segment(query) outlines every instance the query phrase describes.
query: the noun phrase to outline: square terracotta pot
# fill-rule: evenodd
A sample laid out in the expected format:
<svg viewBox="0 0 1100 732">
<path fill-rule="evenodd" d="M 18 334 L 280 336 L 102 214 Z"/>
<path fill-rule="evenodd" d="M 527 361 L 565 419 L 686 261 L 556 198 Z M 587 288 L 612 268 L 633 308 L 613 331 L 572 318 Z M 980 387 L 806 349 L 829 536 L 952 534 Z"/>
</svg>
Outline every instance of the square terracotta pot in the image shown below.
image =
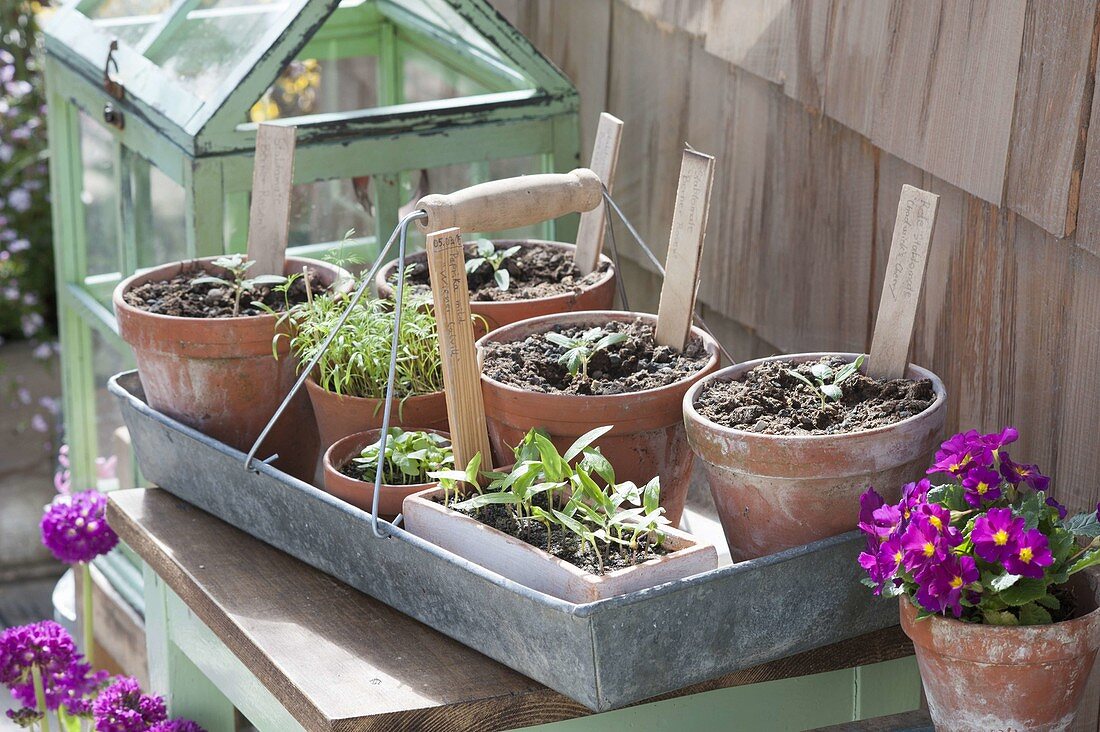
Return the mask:
<svg viewBox="0 0 1100 732">
<path fill-rule="evenodd" d="M 403 503 L 404 527 L 411 533 L 455 554 L 527 587 L 576 604 L 582 604 L 641 590 L 711 570 L 717 567 L 717 554 L 714 546 L 676 529 L 665 529 L 665 546 L 673 550 L 668 554 L 631 567 L 595 575 L 543 550 L 442 505 L 432 499 L 443 496 L 442 488 L 434 487 L 407 497 Z"/>
</svg>

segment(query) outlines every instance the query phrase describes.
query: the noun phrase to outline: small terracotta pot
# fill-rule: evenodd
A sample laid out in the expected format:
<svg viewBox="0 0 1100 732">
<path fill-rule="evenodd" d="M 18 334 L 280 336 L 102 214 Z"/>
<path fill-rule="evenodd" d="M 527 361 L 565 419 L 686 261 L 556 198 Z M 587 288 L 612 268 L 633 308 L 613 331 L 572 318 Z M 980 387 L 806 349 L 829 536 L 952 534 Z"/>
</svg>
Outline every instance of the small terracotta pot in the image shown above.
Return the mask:
<svg viewBox="0 0 1100 732">
<path fill-rule="evenodd" d="M 1042 732 L 1062 732 L 1072 727 L 1100 644 L 1100 617 L 1097 573 L 1085 571 L 1071 577 L 1071 584 L 1080 609 L 1078 618 L 1053 624 L 1015 627 L 973 624 L 939 616 L 916 621 L 917 609 L 906 596 L 900 598 L 901 627 L 913 642 L 930 713 L 938 732 L 985 732 L 991 730 Z"/>
<path fill-rule="evenodd" d="M 666 529 L 665 547 L 674 550 L 666 555 L 629 567 L 595 575 L 519 539 L 433 501 L 442 495 L 442 490 L 436 487 L 412 495 L 403 502 L 404 527 L 411 533 L 500 575 L 532 589 L 577 604 L 591 602 L 652 587 L 714 569 L 717 565 L 717 554 L 713 545 L 674 529 Z"/>
<path fill-rule="evenodd" d="M 374 482 L 360 481 L 343 474 L 339 470 L 354 458 L 360 455 L 363 449 L 379 440 L 381 435 L 381 429 L 374 429 L 347 436 L 337 441 L 323 455 L 323 486 L 325 491 L 367 512 L 371 512 L 374 493 Z M 379 500 L 379 517 L 391 522 L 402 510 L 402 503 L 407 496 L 436 487 L 436 482 L 408 485 L 382 485 Z M 448 433 L 432 429 L 409 428 L 436 434 L 451 439 Z"/>
<path fill-rule="evenodd" d="M 940 379 L 930 371 L 910 364 L 907 378 L 930 378 L 937 398 L 927 410 L 890 426 L 838 435 L 786 436 L 755 433 L 721 426 L 700 415 L 693 406 L 708 383 L 735 380 L 762 363 L 779 360 L 797 364 L 831 355 L 851 361 L 858 355 L 845 353 L 813 353 L 770 357 L 729 366 L 696 383 L 683 399 L 683 414 L 691 447 L 704 463 L 711 490 L 734 562 L 766 555 L 852 530 L 856 525 L 860 494 L 872 485 L 890 502 L 899 500 L 902 484 L 922 478 L 939 442 L 946 414 L 946 392 Z"/>
<path fill-rule="evenodd" d="M 478 321 L 475 325 L 475 337 L 520 320 L 557 313 L 587 310 L 606 310 L 612 307 L 615 294 L 615 271 L 610 259 L 602 254 L 600 261 L 610 266 L 596 282 L 583 288 L 579 291 L 526 300 L 481 302 L 471 300 L 470 304 L 472 313 L 485 319 L 488 331 Z M 515 245 L 523 247 L 544 246 L 565 250 L 572 256 L 575 246 L 571 244 L 541 240 L 494 240 L 495 243 L 506 248 Z M 381 269 L 376 276 L 376 287 L 380 297 L 391 297 L 393 292 L 390 282 L 398 262 L 394 260 Z M 426 261 L 426 253 L 418 252 L 406 256 L 406 265 Z"/>
<path fill-rule="evenodd" d="M 598 443 L 602 453 L 615 468 L 617 481 L 629 480 L 642 485 L 659 474 L 661 487 L 661 503 L 674 527 L 680 521 L 690 481 L 692 453 L 686 440 L 682 417 L 682 398 L 691 385 L 716 369 L 718 364 L 718 347 L 716 341 L 700 329 L 692 327 L 692 334 L 703 341 L 710 358 L 700 370 L 690 377 L 660 388 L 615 395 L 574 395 L 531 392 L 493 380 L 483 374 L 481 378 L 491 445 L 497 461 L 512 461 L 512 449 L 531 428 L 540 427 L 545 429 L 558 449 L 564 451 L 579 437 L 594 428 L 606 425 L 615 426 Z M 639 319 L 655 324 L 657 317 L 649 314 L 619 311 L 588 311 L 553 315 L 525 320 L 499 329 L 481 338 L 477 345 L 483 349 L 488 343 L 519 341 L 531 335 L 546 332 L 555 326 L 579 325 L 594 326 L 613 321 L 629 323 Z"/>
<path fill-rule="evenodd" d="M 273 357 L 272 342 L 276 332 L 277 316 L 265 314 L 230 318 L 189 318 L 154 314 L 131 306 L 122 299 L 125 292 L 147 282 L 169 280 L 183 272 L 201 272 L 214 257 L 167 264 L 122 280 L 112 294 L 120 335 L 133 349 L 142 385 L 151 407 L 232 447 L 247 452 L 296 379 L 296 363 L 290 354 L 287 339 L 279 339 L 277 360 Z M 309 483 L 314 479 L 319 455 L 319 441 L 308 398 L 300 392 L 291 402 L 260 450 L 259 459 L 278 453 L 274 466 Z M 313 259 L 287 258 L 285 271 L 288 275 L 308 266 L 326 287 L 349 274 L 337 267 Z"/>
<path fill-rule="evenodd" d="M 322 451 L 326 450 L 338 440 L 361 431 L 382 428 L 384 399 L 342 396 L 321 387 L 310 376 L 305 383 L 319 432 Z M 448 426 L 447 410 L 444 391 L 409 397 L 403 401 L 395 399 L 391 415 L 391 426 L 406 429 L 446 430 Z"/>
</svg>

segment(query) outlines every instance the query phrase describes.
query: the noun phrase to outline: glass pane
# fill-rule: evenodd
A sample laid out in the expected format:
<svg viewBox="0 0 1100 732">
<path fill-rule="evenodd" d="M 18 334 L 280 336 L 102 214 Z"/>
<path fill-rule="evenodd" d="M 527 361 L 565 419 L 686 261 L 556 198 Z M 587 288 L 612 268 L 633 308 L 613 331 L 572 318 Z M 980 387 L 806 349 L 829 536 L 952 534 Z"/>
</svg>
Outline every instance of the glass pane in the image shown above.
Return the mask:
<svg viewBox="0 0 1100 732">
<path fill-rule="evenodd" d="M 125 355 L 110 344 L 97 329 L 92 329 L 92 367 L 96 386 L 95 399 L 95 412 L 97 453 L 97 487 L 101 490 L 109 490 L 117 486 L 117 477 L 125 470 L 132 470 L 131 466 L 123 465 L 115 455 L 116 449 L 114 434 L 123 424 L 117 399 L 108 393 L 106 386 L 107 380 L 116 373 L 134 367 L 127 348 L 124 344 Z"/>
<path fill-rule="evenodd" d="M 189 12 L 187 17 L 168 29 L 151 47 L 146 55 L 187 88 L 201 98 L 208 99 L 230 73 L 255 46 L 258 40 L 271 28 L 288 24 L 292 18 L 287 11 L 289 4 L 275 0 L 200 0 L 196 9 Z"/>
<path fill-rule="evenodd" d="M 104 274 L 118 271 L 118 246 L 119 236 L 117 216 L 118 190 L 114 142 L 112 135 L 88 116 L 80 113 L 80 133 L 83 170 L 83 183 L 81 195 L 85 221 L 88 274 Z"/>
<path fill-rule="evenodd" d="M 171 6 L 171 0 L 100 0 L 99 2 L 89 3 L 83 6 L 82 11 L 87 17 L 94 19 L 109 19 L 128 18 L 146 16 L 158 16 Z M 145 17 L 146 20 L 151 20 L 156 18 Z"/>
<path fill-rule="evenodd" d="M 400 3 L 404 9 L 417 15 L 422 19 L 437 27 L 450 36 L 460 38 L 477 51 L 489 58 L 504 65 L 511 66 L 501 52 L 479 33 L 450 5 L 442 0 L 404 0 Z"/>
<path fill-rule="evenodd" d="M 356 194 L 355 186 L 350 179 L 321 181 L 294 186 L 292 191 L 289 242 L 289 246 L 299 246 L 314 243 L 340 241 L 348 230 L 354 229 L 357 237 L 373 236 L 375 232 L 375 217 L 364 208 Z M 374 190 L 368 191 L 361 186 L 367 200 L 374 201 Z"/>
<path fill-rule="evenodd" d="M 135 216 L 143 216 L 143 210 L 149 212 L 145 221 L 136 222 L 138 264 L 139 268 L 149 267 L 183 259 L 187 256 L 185 210 L 186 198 L 184 189 L 158 169 L 150 165 L 148 178 L 149 204 L 146 208 L 140 205 L 140 199 L 135 195 Z M 135 176 L 135 186 L 141 182 Z"/>
<path fill-rule="evenodd" d="M 350 111 L 378 106 L 377 59 L 371 55 L 330 60 L 309 59 L 291 62 L 277 80 L 251 109 L 248 122 L 261 122 L 274 119 L 322 113 Z"/>
<path fill-rule="evenodd" d="M 404 48 L 402 53 L 403 61 L 403 102 L 421 102 L 484 94 L 493 90 L 472 80 L 434 58 L 415 48 Z"/>
</svg>

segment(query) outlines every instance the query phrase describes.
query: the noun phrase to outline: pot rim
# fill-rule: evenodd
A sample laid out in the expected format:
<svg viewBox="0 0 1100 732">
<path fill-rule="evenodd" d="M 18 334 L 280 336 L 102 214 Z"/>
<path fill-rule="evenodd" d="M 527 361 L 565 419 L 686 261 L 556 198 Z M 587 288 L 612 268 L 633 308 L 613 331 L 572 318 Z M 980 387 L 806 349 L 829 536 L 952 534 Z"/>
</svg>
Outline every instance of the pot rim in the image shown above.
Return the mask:
<svg viewBox="0 0 1100 732">
<path fill-rule="evenodd" d="M 750 439 L 779 441 L 797 444 L 810 444 L 852 436 L 869 437 L 895 430 L 929 417 L 942 408 L 946 401 L 947 393 L 942 381 L 934 372 L 911 362 L 906 369 L 916 372 L 922 378 L 930 378 L 936 398 L 926 409 L 903 420 L 871 429 L 833 434 L 811 435 L 776 435 L 759 433 L 723 426 L 700 414 L 693 405 L 707 384 L 719 381 L 732 381 L 735 371 L 737 376 L 762 364 L 775 361 L 813 360 L 826 356 L 837 356 L 853 362 L 861 353 L 822 351 L 791 354 L 781 354 L 742 362 L 728 366 L 702 378 L 688 390 L 683 399 L 683 409 L 686 419 L 698 423 L 701 427 L 720 434 L 733 437 L 746 437 Z"/>
<path fill-rule="evenodd" d="M 338 394 L 321 386 L 311 373 L 305 380 L 307 388 L 312 388 L 325 394 L 336 398 L 348 400 L 361 400 L 367 402 L 385 402 L 385 397 L 364 397 L 342 394 Z M 399 403 L 414 399 L 420 399 L 437 398 L 441 395 L 445 394 L 445 390 L 442 389 L 431 392 L 407 395 L 404 397 L 394 397 L 394 403 Z"/>
<path fill-rule="evenodd" d="M 500 309 L 519 303 L 533 303 L 537 304 L 548 303 L 577 296 L 575 292 L 565 292 L 539 297 L 500 301 L 470 301 L 471 307 L 495 309 Z M 511 243 L 523 246 L 544 245 L 569 250 L 575 250 L 575 244 L 538 239 L 490 239 L 495 243 Z M 610 265 L 603 275 L 594 282 L 581 288 L 582 291 L 594 290 L 610 281 L 616 274 L 614 263 L 609 257 L 601 252 L 600 263 L 606 262 Z M 376 288 L 384 286 L 390 288 L 388 280 L 398 262 L 396 258 L 384 266 L 375 277 Z M 426 259 L 426 252 L 420 251 L 406 255 L 406 265 L 412 260 Z"/>
<path fill-rule="evenodd" d="M 242 323 L 262 323 L 275 320 L 283 314 L 262 313 L 255 315 L 242 315 L 234 317 L 214 318 L 205 318 L 169 315 L 154 313 L 129 305 L 124 299 L 123 295 L 130 290 L 137 279 L 159 274 L 163 271 L 179 267 L 212 261 L 226 255 L 210 256 L 178 260 L 135 272 L 118 283 L 112 294 L 112 302 L 116 315 L 122 312 L 135 317 L 145 317 L 166 322 L 181 321 L 192 323 L 200 323 L 204 322 L 237 324 Z M 312 265 L 321 270 L 326 270 L 336 275 L 344 274 L 350 278 L 351 274 L 341 267 L 313 258 L 287 255 L 286 261 Z"/>
<path fill-rule="evenodd" d="M 369 444 L 377 440 L 381 433 L 381 429 L 377 428 L 354 433 L 344 437 L 334 443 L 324 452 L 322 460 L 324 470 L 333 472 L 350 482 L 360 484 L 373 490 L 375 483 L 357 479 L 342 473 L 340 469 L 333 464 L 333 456 L 337 447 L 344 448 L 351 442 L 358 442 L 362 445 L 356 448 L 359 452 Z M 388 488 L 419 492 L 438 486 L 438 480 L 424 483 L 399 485 L 383 483 L 381 489 Z M 425 428 L 403 429 L 404 432 L 415 431 L 431 433 L 443 436 L 450 440 L 449 432 Z"/>
<path fill-rule="evenodd" d="M 716 367 L 719 361 L 719 351 L 717 341 L 699 327 L 691 325 L 691 334 L 700 338 L 709 357 L 706 363 L 695 372 L 674 382 L 653 388 L 617 394 L 583 395 L 530 391 L 492 379 L 482 371 L 480 377 L 482 382 L 506 393 L 517 394 L 528 394 L 558 399 L 583 401 L 618 400 L 648 396 L 682 387 L 696 379 L 701 382 L 709 376 L 698 377 Z M 593 320 L 600 318 L 622 322 L 643 319 L 656 323 L 657 315 L 635 311 L 608 310 L 591 310 L 587 311 L 575 311 L 538 316 L 514 322 L 491 331 L 478 339 L 476 346 L 480 354 L 490 341 L 501 341 L 497 336 L 531 325 L 541 325 L 563 320 Z M 545 332 L 548 328 L 536 332 Z"/>
</svg>

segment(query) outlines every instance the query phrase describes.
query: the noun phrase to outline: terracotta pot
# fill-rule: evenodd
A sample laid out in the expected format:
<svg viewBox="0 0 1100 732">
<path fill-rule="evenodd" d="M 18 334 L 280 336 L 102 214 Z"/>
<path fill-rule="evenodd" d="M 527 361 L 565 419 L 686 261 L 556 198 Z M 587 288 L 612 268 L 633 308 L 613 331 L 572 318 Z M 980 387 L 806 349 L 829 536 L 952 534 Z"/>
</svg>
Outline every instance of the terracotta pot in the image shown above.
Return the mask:
<svg viewBox="0 0 1100 732">
<path fill-rule="evenodd" d="M 442 489 L 435 487 L 405 498 L 402 511 L 406 530 L 440 547 L 529 588 L 577 604 L 586 603 L 648 588 L 711 570 L 717 566 L 717 554 L 713 545 L 674 529 L 666 530 L 665 546 L 673 550 L 669 554 L 626 568 L 595 575 L 521 540 L 435 502 L 433 498 L 442 497 Z"/>
<path fill-rule="evenodd" d="M 231 318 L 189 318 L 153 314 L 126 304 L 122 294 L 146 282 L 172 279 L 182 272 L 199 272 L 211 258 L 167 264 L 125 279 L 114 289 L 113 302 L 121 337 L 132 347 L 143 387 L 151 407 L 230 446 L 247 452 L 296 379 L 296 361 L 290 355 L 287 339 L 279 339 L 279 360 L 273 358 L 272 341 L 276 332 L 277 316 L 264 314 Z M 319 454 L 319 441 L 309 401 L 304 393 L 297 394 L 261 448 L 259 459 L 278 453 L 275 466 L 309 483 L 315 478 Z M 309 266 L 326 286 L 349 274 L 342 269 L 313 259 L 287 258 L 285 273 L 301 272 L 303 266 Z"/>
<path fill-rule="evenodd" d="M 310 377 L 305 383 L 320 435 L 321 450 L 326 450 L 338 440 L 361 431 L 381 428 L 383 415 L 383 399 L 342 396 L 321 387 Z M 391 426 L 406 429 L 446 430 L 448 426 L 447 410 L 444 391 L 409 397 L 402 402 L 395 399 L 391 415 Z"/>
<path fill-rule="evenodd" d="M 1100 616 L 1097 574 L 1087 571 L 1072 576 L 1070 584 L 1083 614 L 1072 620 L 1046 625 L 1014 627 L 973 624 L 939 616 L 916 621 L 917 609 L 907 597 L 900 597 L 901 627 L 913 641 L 931 716 L 938 732 L 986 732 L 990 730 L 1041 732 L 1061 732 L 1072 728 L 1100 642 Z"/>
<path fill-rule="evenodd" d="M 606 310 L 612 307 L 615 294 L 615 273 L 609 257 L 601 255 L 601 263 L 606 263 L 610 266 L 595 283 L 575 292 L 525 300 L 494 302 L 471 301 L 471 312 L 485 319 L 488 333 L 503 326 L 525 319 L 557 313 L 587 310 Z M 506 247 L 517 245 L 524 247 L 539 245 L 565 250 L 572 256 L 575 246 L 571 244 L 541 240 L 493 240 L 496 244 Z M 389 282 L 398 262 L 394 260 L 379 271 L 375 281 L 379 297 L 390 297 L 394 292 Z M 418 252 L 406 256 L 406 265 L 419 262 L 426 262 L 426 253 Z M 478 323 L 475 327 L 475 337 L 479 337 L 487 331 Z"/>
<path fill-rule="evenodd" d="M 373 429 L 344 437 L 327 449 L 323 458 L 323 486 L 325 491 L 367 512 L 371 512 L 374 493 L 374 482 L 360 481 L 343 474 L 339 470 L 355 457 L 359 456 L 364 448 L 378 441 L 381 435 L 381 429 Z M 402 511 L 402 503 L 407 496 L 437 487 L 437 481 L 410 485 L 382 485 L 379 501 L 379 517 L 390 522 Z M 431 429 L 407 428 L 438 434 L 450 440 L 448 433 Z"/>
<path fill-rule="evenodd" d="M 907 378 L 930 378 L 937 398 L 924 412 L 889 426 L 841 435 L 787 436 L 760 434 L 721 426 L 700 415 L 693 406 L 708 383 L 734 380 L 762 363 L 778 360 L 797 363 L 833 355 L 852 361 L 857 354 L 839 353 L 810 353 L 760 359 L 730 366 L 696 383 L 683 399 L 684 418 L 691 447 L 703 462 L 733 561 L 744 561 L 852 530 L 856 526 L 860 494 L 873 485 L 889 502 L 899 500 L 902 484 L 922 478 L 940 440 L 946 413 L 946 391 L 936 374 L 910 364 Z"/>
<path fill-rule="evenodd" d="M 661 485 L 661 503 L 673 525 L 679 525 L 690 481 L 692 454 L 685 436 L 681 407 L 683 396 L 692 384 L 718 368 L 718 347 L 714 339 L 694 326 L 691 333 L 703 341 L 710 358 L 700 371 L 688 378 L 660 388 L 617 395 L 573 395 L 530 392 L 492 379 L 483 374 L 481 378 L 491 444 L 495 458 L 499 461 L 512 461 L 512 449 L 532 427 L 545 428 L 558 449 L 564 451 L 579 437 L 595 427 L 614 424 L 614 429 L 599 439 L 599 448 L 615 468 L 617 480 L 632 480 L 640 486 L 659 474 Z M 479 349 L 489 343 L 517 341 L 560 325 L 597 325 L 611 321 L 631 322 L 637 319 L 655 323 L 655 315 L 618 311 L 587 311 L 546 316 L 525 320 L 496 330 L 478 341 Z"/>
</svg>

